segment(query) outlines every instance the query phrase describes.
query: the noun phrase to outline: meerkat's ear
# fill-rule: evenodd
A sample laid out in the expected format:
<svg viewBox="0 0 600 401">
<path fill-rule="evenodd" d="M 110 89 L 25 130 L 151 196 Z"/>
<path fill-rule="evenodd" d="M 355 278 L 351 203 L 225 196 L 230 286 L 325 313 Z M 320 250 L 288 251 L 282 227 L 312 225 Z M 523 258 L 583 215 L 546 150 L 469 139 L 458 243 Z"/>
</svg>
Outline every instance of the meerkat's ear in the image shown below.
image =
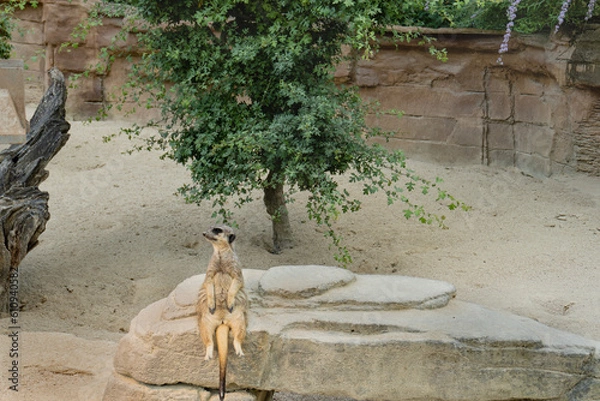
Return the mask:
<svg viewBox="0 0 600 401">
<path fill-rule="evenodd" d="M 236 237 L 236 235 L 234 234 L 230 234 L 228 238 L 228 240 L 230 244 L 233 243 Z"/>
</svg>

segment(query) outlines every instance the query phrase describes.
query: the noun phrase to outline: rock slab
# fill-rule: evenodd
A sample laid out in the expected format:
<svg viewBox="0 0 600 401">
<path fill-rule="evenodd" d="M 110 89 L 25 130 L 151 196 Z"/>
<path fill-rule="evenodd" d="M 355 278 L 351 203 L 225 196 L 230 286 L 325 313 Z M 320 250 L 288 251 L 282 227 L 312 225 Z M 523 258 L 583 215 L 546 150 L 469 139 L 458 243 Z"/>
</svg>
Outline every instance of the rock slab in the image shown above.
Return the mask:
<svg viewBox="0 0 600 401">
<path fill-rule="evenodd" d="M 25 113 L 24 93 L 23 60 L 0 60 L 0 144 L 19 144 L 25 142 L 28 125 Z"/>
<path fill-rule="evenodd" d="M 600 344 L 572 334 L 553 329 L 529 319 L 490 310 L 454 299 L 455 289 L 450 283 L 398 276 L 360 276 L 337 268 L 309 266 L 304 276 L 299 266 L 284 266 L 268 270 L 245 270 L 246 288 L 251 300 L 247 341 L 244 345 L 245 356 L 240 358 L 231 353 L 229 360 L 228 390 L 250 389 L 365 399 L 400 400 L 511 400 L 518 399 L 591 401 L 600 399 Z M 166 399 L 205 400 L 202 391 L 217 387 L 217 361 L 204 361 L 204 350 L 197 332 L 194 306 L 203 275 L 186 279 L 167 297 L 147 307 L 132 321 L 129 333 L 121 340 L 114 361 L 115 373 L 105 392 L 105 401 L 154 400 L 159 394 Z M 324 284 L 316 283 L 315 278 L 323 276 Z"/>
</svg>

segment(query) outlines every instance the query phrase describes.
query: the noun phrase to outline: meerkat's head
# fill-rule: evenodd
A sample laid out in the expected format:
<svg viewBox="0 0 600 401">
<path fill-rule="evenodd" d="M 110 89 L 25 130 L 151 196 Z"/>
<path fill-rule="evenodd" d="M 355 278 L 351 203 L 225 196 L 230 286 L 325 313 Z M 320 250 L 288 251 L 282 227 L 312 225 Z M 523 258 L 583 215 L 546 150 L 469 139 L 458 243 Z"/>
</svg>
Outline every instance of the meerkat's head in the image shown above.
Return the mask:
<svg viewBox="0 0 600 401">
<path fill-rule="evenodd" d="M 203 233 L 203 236 L 217 249 L 229 247 L 233 247 L 233 243 L 236 237 L 236 236 L 231 227 L 223 225 L 213 226 L 207 231 Z"/>
</svg>

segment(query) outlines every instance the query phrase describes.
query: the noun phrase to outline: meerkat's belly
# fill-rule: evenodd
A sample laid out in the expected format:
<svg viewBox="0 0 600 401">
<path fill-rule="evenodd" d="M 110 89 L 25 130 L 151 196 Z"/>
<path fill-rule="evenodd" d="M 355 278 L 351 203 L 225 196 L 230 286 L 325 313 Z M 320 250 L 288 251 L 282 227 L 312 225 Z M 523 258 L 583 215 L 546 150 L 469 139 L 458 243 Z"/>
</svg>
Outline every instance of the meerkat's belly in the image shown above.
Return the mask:
<svg viewBox="0 0 600 401">
<path fill-rule="evenodd" d="M 216 310 L 227 310 L 227 303 L 228 291 L 230 287 L 232 282 L 232 278 L 227 274 L 220 274 L 220 273 L 215 276 L 215 288 Z"/>
</svg>

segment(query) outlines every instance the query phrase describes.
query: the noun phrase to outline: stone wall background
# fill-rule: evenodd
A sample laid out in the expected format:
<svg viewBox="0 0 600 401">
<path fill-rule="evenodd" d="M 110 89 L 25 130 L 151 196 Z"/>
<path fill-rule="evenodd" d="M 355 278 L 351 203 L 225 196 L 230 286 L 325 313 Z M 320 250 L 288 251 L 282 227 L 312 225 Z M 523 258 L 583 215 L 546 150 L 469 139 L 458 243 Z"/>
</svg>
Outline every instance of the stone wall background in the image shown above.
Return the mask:
<svg viewBox="0 0 600 401">
<path fill-rule="evenodd" d="M 400 120 L 392 113 L 369 116 L 371 121 L 385 129 L 399 131 L 386 146 L 403 149 L 411 157 L 451 164 L 480 164 L 504 167 L 516 167 L 529 174 L 545 176 L 576 170 L 600 176 L 600 38 L 600 26 L 591 25 L 574 41 L 568 37 L 542 35 L 522 36 L 511 40 L 509 53 L 503 56 L 503 66 L 496 62 L 503 33 L 468 30 L 424 30 L 437 39 L 438 46 L 448 48 L 449 60 L 445 63 L 437 62 L 425 49 L 414 42 L 397 46 L 385 44 L 375 59 L 340 65 L 336 76 L 339 81 L 358 85 L 364 98 L 378 100 L 384 110 L 400 110 L 405 114 Z M 24 59 L 30 70 L 26 71 L 26 102 L 37 103 L 44 91 L 46 72 L 53 65 L 62 70 L 67 78 L 85 71 L 98 62 L 101 48 L 107 46 L 123 24 L 122 20 L 105 18 L 104 25 L 93 29 L 85 41 L 79 39 L 79 47 L 68 51 L 60 48 L 62 43 L 73 40 L 71 32 L 87 15 L 91 4 L 82 0 L 64 1 L 45 0 L 36 7 L 17 12 L 19 30 L 13 37 L 16 57 Z M 110 70 L 101 74 L 92 73 L 70 88 L 67 111 L 73 119 L 81 119 L 94 116 L 103 104 L 114 102 L 121 92 L 127 79 L 130 64 L 123 58 L 118 58 Z M 144 109 L 135 114 L 136 119 L 147 119 L 158 112 Z M 135 43 L 131 35 L 120 49 Z M 139 57 L 135 49 L 130 56 Z"/>
<path fill-rule="evenodd" d="M 505 167 L 514 166 L 528 173 L 546 176 L 568 170 L 579 170 L 598 175 L 600 155 L 600 114 L 593 114 L 600 93 L 593 82 L 581 83 L 576 77 L 568 76 L 567 72 L 571 65 L 570 56 L 577 47 L 569 44 L 569 38 L 549 38 L 545 35 L 521 36 L 510 41 L 511 52 L 503 56 L 503 66 L 497 63 L 499 45 L 503 35 L 471 30 L 439 30 L 430 32 L 438 39 L 438 45 L 448 49 L 450 59 L 445 63 L 437 62 L 420 46 L 387 47 L 372 61 L 360 61 L 350 69 L 348 79 L 359 85 L 364 96 L 378 100 L 385 109 L 400 109 L 406 114 L 399 120 L 392 114 L 373 116 L 374 122 L 388 129 L 399 129 L 399 133 L 390 141 L 389 146 L 403 149 L 410 155 L 446 163 L 475 163 Z"/>
<path fill-rule="evenodd" d="M 42 0 L 36 8 L 29 7 L 16 13 L 19 28 L 13 34 L 14 53 L 16 58 L 23 58 L 28 68 L 26 72 L 26 103 L 37 103 L 43 94 L 47 82 L 46 71 L 55 66 L 61 70 L 70 84 L 67 105 L 67 112 L 72 119 L 84 119 L 95 116 L 103 104 L 113 102 L 122 92 L 127 79 L 130 64 L 123 58 L 117 59 L 110 70 L 103 73 L 92 73 L 74 81 L 74 76 L 88 71 L 100 63 L 101 49 L 110 45 L 113 37 L 122 29 L 123 21 L 118 18 L 104 18 L 102 26 L 92 28 L 84 40 L 71 35 L 74 29 L 87 18 L 89 11 L 93 5 L 94 0 Z M 125 43 L 121 43 L 123 50 L 136 42 L 131 34 Z M 63 48 L 62 44 L 68 42 L 77 43 L 77 48 Z M 136 48 L 128 56 L 137 57 Z M 142 113 L 135 118 L 148 117 Z M 107 117 L 116 117 L 116 113 Z"/>
</svg>

